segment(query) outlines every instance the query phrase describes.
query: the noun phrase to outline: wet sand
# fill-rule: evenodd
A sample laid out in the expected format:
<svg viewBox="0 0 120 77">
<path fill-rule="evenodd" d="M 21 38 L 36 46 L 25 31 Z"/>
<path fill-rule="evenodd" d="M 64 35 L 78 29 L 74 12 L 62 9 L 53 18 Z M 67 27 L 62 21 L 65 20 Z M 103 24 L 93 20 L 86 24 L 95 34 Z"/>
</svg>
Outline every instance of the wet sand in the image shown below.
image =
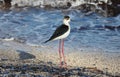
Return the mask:
<svg viewBox="0 0 120 77">
<path fill-rule="evenodd" d="M 12 41 L 5 41 L 1 40 L 0 43 L 0 75 L 6 74 L 5 72 L 10 75 L 24 75 L 34 75 L 47 76 L 54 77 L 63 76 L 67 75 L 72 77 L 79 76 L 84 76 L 89 77 L 87 76 L 93 77 L 91 76 L 100 77 L 105 77 L 120 76 L 120 53 L 118 52 L 106 52 L 102 50 L 98 49 L 91 49 L 85 48 L 75 49 L 67 48 L 66 46 L 65 52 L 65 56 L 67 61 L 68 67 L 68 69 L 60 69 L 59 66 L 59 56 L 57 50 L 57 48 L 53 48 L 52 46 L 30 46 L 20 43 Z M 25 66 L 25 71 L 23 71 L 23 70 Z M 33 69 L 33 65 L 34 67 L 36 69 Z M 16 67 L 20 69 L 15 69 Z M 29 70 L 30 68 L 31 70 L 31 71 Z"/>
</svg>

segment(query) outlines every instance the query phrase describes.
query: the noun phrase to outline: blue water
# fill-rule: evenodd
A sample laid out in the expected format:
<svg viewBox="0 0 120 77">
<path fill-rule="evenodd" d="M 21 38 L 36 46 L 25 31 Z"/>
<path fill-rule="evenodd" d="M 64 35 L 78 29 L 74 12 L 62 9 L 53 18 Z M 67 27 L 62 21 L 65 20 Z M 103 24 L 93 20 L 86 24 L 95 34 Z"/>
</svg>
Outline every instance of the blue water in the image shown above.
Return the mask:
<svg viewBox="0 0 120 77">
<path fill-rule="evenodd" d="M 113 30 L 105 28 L 106 24 L 108 26 L 120 26 L 120 15 L 116 17 L 112 17 L 106 18 L 104 17 L 94 13 L 90 15 L 86 15 L 83 13 L 77 10 L 74 10 L 63 12 L 60 10 L 47 11 L 42 9 L 25 9 L 27 10 L 17 11 L 10 11 L 4 12 L 6 11 L 0 11 L 0 38 L 2 39 L 6 38 L 13 37 L 16 39 L 22 40 L 26 41 L 23 43 L 28 44 L 42 45 L 42 43 L 50 37 L 56 28 L 57 27 L 62 23 L 63 16 L 65 15 L 69 15 L 73 21 L 72 20 L 70 24 L 71 26 L 71 33 L 69 36 L 66 40 L 66 46 L 74 47 L 80 49 L 80 47 L 85 47 L 98 48 L 102 49 L 106 51 L 120 52 L 120 28 L 116 28 Z M 57 41 L 53 41 L 45 45 L 56 45 L 57 43 Z"/>
</svg>

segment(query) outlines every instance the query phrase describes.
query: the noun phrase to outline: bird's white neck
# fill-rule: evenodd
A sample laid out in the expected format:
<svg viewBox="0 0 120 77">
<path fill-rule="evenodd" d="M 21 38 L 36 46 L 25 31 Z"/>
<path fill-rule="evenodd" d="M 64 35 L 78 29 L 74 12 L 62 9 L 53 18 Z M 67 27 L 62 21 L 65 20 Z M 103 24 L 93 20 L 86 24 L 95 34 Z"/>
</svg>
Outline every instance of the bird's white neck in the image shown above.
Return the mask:
<svg viewBox="0 0 120 77">
<path fill-rule="evenodd" d="M 63 20 L 63 24 L 68 25 L 66 26 L 70 26 L 69 22 L 65 20 Z"/>
</svg>

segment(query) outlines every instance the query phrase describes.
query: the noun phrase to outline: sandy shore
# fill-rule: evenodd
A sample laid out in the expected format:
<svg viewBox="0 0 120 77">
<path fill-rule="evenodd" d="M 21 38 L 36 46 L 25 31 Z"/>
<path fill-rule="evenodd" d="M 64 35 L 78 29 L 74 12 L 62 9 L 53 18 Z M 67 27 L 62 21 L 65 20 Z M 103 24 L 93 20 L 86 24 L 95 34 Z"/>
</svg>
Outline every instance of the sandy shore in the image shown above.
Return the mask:
<svg viewBox="0 0 120 77">
<path fill-rule="evenodd" d="M 115 75 L 120 76 L 120 54 L 119 52 L 113 53 L 115 52 L 106 52 L 102 50 L 94 49 L 82 48 L 78 49 L 74 49 L 68 48 L 66 46 L 65 53 L 65 54 L 68 66 L 77 67 L 94 68 L 96 68 L 103 71 L 105 74 L 105 72 L 109 72 L 111 75 L 115 76 L 117 76 Z M 33 60 L 37 62 L 42 61 L 47 62 L 51 62 L 59 66 L 59 58 L 57 50 L 57 48 L 53 48 L 52 46 L 29 46 L 21 43 L 10 41 L 5 41 L 1 40 L 0 43 L 0 62 L 4 61 L 4 60 L 8 61 L 9 60 Z"/>
</svg>

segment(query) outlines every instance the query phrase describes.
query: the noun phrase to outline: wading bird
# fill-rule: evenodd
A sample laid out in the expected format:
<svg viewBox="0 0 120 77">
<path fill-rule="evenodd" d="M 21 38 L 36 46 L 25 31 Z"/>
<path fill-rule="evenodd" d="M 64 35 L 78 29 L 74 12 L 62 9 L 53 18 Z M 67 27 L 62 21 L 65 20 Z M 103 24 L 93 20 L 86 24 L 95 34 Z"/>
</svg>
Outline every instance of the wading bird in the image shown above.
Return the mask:
<svg viewBox="0 0 120 77">
<path fill-rule="evenodd" d="M 64 40 L 70 33 L 70 26 L 69 21 L 70 23 L 70 17 L 68 16 L 64 16 L 63 23 L 63 24 L 58 27 L 50 38 L 46 41 L 43 43 L 47 43 L 49 41 L 56 40 L 60 40 L 59 43 L 59 51 L 60 63 L 60 67 L 67 67 L 67 65 L 64 54 Z"/>
</svg>

